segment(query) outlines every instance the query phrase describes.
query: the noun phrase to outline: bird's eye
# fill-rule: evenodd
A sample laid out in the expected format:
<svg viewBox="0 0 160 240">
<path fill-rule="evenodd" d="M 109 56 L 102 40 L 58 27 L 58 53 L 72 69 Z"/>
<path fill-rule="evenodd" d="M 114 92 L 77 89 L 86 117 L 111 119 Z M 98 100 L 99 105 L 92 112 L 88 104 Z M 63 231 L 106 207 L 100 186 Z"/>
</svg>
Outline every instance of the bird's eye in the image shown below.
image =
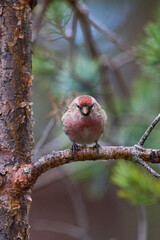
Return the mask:
<svg viewBox="0 0 160 240">
<path fill-rule="evenodd" d="M 92 103 L 91 108 L 93 108 L 94 104 L 93 105 Z"/>
<path fill-rule="evenodd" d="M 80 108 L 80 106 L 76 104 L 77 108 Z"/>
</svg>

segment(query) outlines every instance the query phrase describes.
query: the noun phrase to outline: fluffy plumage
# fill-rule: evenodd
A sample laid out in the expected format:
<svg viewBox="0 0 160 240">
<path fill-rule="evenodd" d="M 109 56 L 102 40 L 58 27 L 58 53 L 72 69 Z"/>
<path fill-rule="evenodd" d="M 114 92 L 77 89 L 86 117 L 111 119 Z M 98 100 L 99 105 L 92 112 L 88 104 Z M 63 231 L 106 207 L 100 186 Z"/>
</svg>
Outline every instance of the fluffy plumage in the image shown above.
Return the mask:
<svg viewBox="0 0 160 240">
<path fill-rule="evenodd" d="M 63 116 L 62 117 L 63 127 L 66 134 L 73 143 L 74 144 L 78 143 L 84 145 L 88 144 L 97 143 L 102 134 L 103 134 L 107 117 L 105 112 L 95 99 L 92 97 L 87 95 L 83 95 L 74 99 L 68 107 Z"/>
</svg>

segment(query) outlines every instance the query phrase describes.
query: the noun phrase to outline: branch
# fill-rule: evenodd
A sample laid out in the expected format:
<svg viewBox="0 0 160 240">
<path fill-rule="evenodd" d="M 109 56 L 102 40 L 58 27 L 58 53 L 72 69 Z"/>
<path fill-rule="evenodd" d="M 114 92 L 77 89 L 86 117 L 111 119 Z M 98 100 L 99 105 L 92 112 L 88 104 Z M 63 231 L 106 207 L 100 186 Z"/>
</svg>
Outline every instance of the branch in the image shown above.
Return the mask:
<svg viewBox="0 0 160 240">
<path fill-rule="evenodd" d="M 122 159 L 135 161 L 139 163 L 149 171 L 153 175 L 158 178 L 160 178 L 160 175 L 157 173 L 144 162 L 160 163 L 160 149 L 146 149 L 141 147 L 149 135 L 160 119 L 160 113 L 150 125 L 142 137 L 137 145 L 129 147 L 120 146 L 116 146 L 100 147 L 98 153 L 96 149 L 89 147 L 85 147 L 79 146 L 77 152 L 73 155 L 73 150 L 69 149 L 62 151 L 55 151 L 50 154 L 44 156 L 40 158 L 37 162 L 30 164 L 21 165 L 18 169 L 14 169 L 15 173 L 14 174 L 14 187 L 19 189 L 19 191 L 26 191 L 32 187 L 36 181 L 38 177 L 50 169 L 57 167 L 61 165 L 73 162 L 91 160 L 107 160 L 116 159 L 114 160 Z"/>
<path fill-rule="evenodd" d="M 73 63 L 73 59 L 75 47 L 75 42 L 74 44 L 75 40 L 77 25 L 78 22 L 77 19 L 78 21 L 77 16 L 74 12 L 72 24 L 72 31 L 71 29 L 72 34 L 70 38 L 68 38 L 70 44 L 69 53 L 69 59 L 72 67 Z"/>
<path fill-rule="evenodd" d="M 102 55 L 102 54 L 94 40 L 91 29 L 91 24 L 90 24 L 88 16 L 89 14 L 88 10 L 85 4 L 81 4 L 76 0 L 68 0 L 68 1 L 75 13 L 80 23 L 83 33 L 84 39 L 90 53 L 92 57 L 92 58 L 96 59 L 99 63 L 99 68 L 100 72 L 101 80 L 103 84 L 101 85 L 107 85 L 107 90 L 105 87 L 103 91 L 104 91 L 107 101 L 105 102 L 109 103 L 107 105 L 111 112 L 114 112 L 113 108 L 114 104 L 113 97 L 113 92 L 112 88 L 108 75 L 108 71 L 110 67 L 108 59 L 104 58 Z"/>
<path fill-rule="evenodd" d="M 129 52 L 124 51 L 126 52 L 123 52 L 119 53 L 112 57 L 112 59 L 110 61 L 111 64 L 115 66 L 117 67 L 115 68 L 121 68 L 121 67 L 134 61 L 135 61 L 135 60 L 134 56 L 133 56 L 129 54 L 127 53 Z"/>
<path fill-rule="evenodd" d="M 85 4 L 80 4 L 75 0 L 68 0 L 69 3 L 75 12 L 76 15 L 80 22 L 82 29 L 86 44 L 87 44 L 88 48 L 89 49 L 91 54 L 93 58 L 98 58 L 99 56 L 99 51 L 96 46 L 93 38 L 90 25 L 88 19 L 88 10 Z"/>
<path fill-rule="evenodd" d="M 145 206 L 141 205 L 137 206 L 138 224 L 138 233 L 137 240 L 147 240 L 147 224 L 146 213 Z"/>
<path fill-rule="evenodd" d="M 140 158 L 137 158 L 138 163 L 139 163 L 149 172 L 154 176 L 157 178 L 160 178 L 160 174 L 159 174 L 154 170 L 145 162 Z"/>
<path fill-rule="evenodd" d="M 38 221 L 37 220 L 35 228 L 39 230 L 50 231 L 54 232 L 68 235 L 75 238 L 75 239 L 86 240 L 91 240 L 91 239 L 83 228 L 70 224 L 66 223 L 59 222 L 55 221 L 42 220 Z"/>
<path fill-rule="evenodd" d="M 148 137 L 153 129 L 158 123 L 160 120 L 160 114 L 158 114 L 158 115 L 153 121 L 148 128 L 144 134 L 141 138 L 139 142 L 138 143 L 139 146 L 143 146 Z"/>
<path fill-rule="evenodd" d="M 101 33 L 108 39 L 118 47 L 122 50 L 134 56 L 135 54 L 133 50 L 129 47 L 127 43 L 126 43 L 121 39 L 120 38 L 118 35 L 107 27 L 105 26 L 92 16 L 93 17 L 89 16 L 91 17 L 88 17 L 88 20 L 91 25 L 98 31 Z"/>
<path fill-rule="evenodd" d="M 108 39 L 122 50 L 127 52 L 127 53 L 132 55 L 134 56 L 135 54 L 133 50 L 130 46 L 121 39 L 120 38 L 118 35 L 107 27 L 105 26 L 92 16 L 89 17 L 88 10 L 85 4 L 80 4 L 75 0 L 68 0 L 68 1 L 76 12 L 78 13 L 79 19 L 82 26 L 82 30 L 84 29 L 85 34 L 87 35 L 86 42 L 88 41 L 89 45 L 92 46 L 93 44 L 94 46 L 93 40 L 91 34 L 90 25 L 94 27 L 95 29 L 101 33 Z M 97 54 L 95 51 L 95 47 L 93 46 L 93 54 L 96 53 L 97 56 Z"/>
<path fill-rule="evenodd" d="M 113 71 L 117 80 L 117 82 L 119 86 L 123 92 L 123 96 L 128 97 L 130 96 L 130 92 L 129 88 L 126 83 L 122 75 L 121 70 L 121 69 L 116 66 L 113 62 L 110 62 L 111 66 L 111 68 Z"/>
<path fill-rule="evenodd" d="M 65 183 L 69 193 L 74 209 L 76 215 L 77 221 L 78 226 L 85 230 L 88 236 L 89 236 L 88 231 L 89 233 L 88 227 L 89 229 L 89 225 L 87 213 L 85 207 L 85 203 L 83 201 L 81 193 L 79 190 L 75 180 L 73 180 L 71 176 L 66 170 L 66 168 L 60 168 L 61 170 L 61 174 L 65 177 L 66 177 Z"/>
<path fill-rule="evenodd" d="M 49 4 L 52 0 L 43 0 L 40 8 L 33 21 L 32 36 L 32 41 L 34 42 L 36 39 L 39 31 L 41 27 L 41 24 L 43 16 Z"/>
<path fill-rule="evenodd" d="M 57 151 L 42 157 L 36 162 L 32 164 L 23 165 L 16 171 L 14 183 L 14 187 L 18 188 L 21 191 L 25 191 L 32 187 L 36 181 L 38 177 L 50 169 L 57 167 L 64 164 L 81 161 L 92 160 L 92 161 L 99 160 L 107 160 L 116 159 L 114 160 L 122 159 L 135 161 L 135 157 L 137 158 L 141 158 L 143 161 L 155 163 L 160 163 L 160 149 L 151 149 L 137 148 L 137 146 L 130 147 L 116 146 L 110 146 L 108 147 L 100 147 L 98 154 L 96 150 L 90 147 L 79 147 L 79 150 L 73 156 L 73 152 L 69 149 L 62 151 Z"/>
<path fill-rule="evenodd" d="M 141 145 L 142 147 L 144 144 L 151 132 L 158 123 L 160 120 L 160 114 L 158 114 L 158 115 L 152 122 L 143 135 L 137 145 L 134 146 L 138 149 L 142 149 Z M 157 178 L 160 178 L 160 174 L 159 174 L 154 170 L 138 156 L 135 155 L 135 160 L 137 160 L 137 162 L 141 164 L 144 168 L 154 176 Z"/>
<path fill-rule="evenodd" d="M 34 149 L 34 159 L 36 159 L 36 156 L 37 154 L 46 142 L 46 141 L 48 137 L 52 131 L 53 127 L 54 128 L 56 121 L 55 119 L 51 118 L 51 119 L 45 128 L 43 132 L 41 137 L 37 143 Z"/>
</svg>

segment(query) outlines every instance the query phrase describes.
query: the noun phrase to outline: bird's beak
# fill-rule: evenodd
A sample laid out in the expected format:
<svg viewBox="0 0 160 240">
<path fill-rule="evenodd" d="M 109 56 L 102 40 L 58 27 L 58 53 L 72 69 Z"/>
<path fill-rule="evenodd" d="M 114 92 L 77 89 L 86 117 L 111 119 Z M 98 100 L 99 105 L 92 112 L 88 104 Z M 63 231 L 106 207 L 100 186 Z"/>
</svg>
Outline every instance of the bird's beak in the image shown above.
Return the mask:
<svg viewBox="0 0 160 240">
<path fill-rule="evenodd" d="M 81 109 L 82 114 L 84 115 L 88 115 L 89 113 L 89 107 L 87 106 L 83 106 Z"/>
</svg>

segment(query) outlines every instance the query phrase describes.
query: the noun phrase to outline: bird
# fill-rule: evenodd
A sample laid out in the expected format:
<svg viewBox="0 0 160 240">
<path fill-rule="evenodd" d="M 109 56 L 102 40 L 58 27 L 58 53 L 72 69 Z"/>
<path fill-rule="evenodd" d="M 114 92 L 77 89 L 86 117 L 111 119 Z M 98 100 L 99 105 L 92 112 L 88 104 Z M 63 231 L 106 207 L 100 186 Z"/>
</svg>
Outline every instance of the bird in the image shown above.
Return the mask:
<svg viewBox="0 0 160 240">
<path fill-rule="evenodd" d="M 101 106 L 96 100 L 94 97 L 87 95 L 82 95 L 77 97 L 70 103 L 70 104 L 67 108 L 62 117 L 63 127 L 65 133 L 68 137 L 72 143 L 71 149 L 75 154 L 77 150 L 78 152 L 78 144 L 85 146 L 89 144 L 91 144 L 95 143 L 96 144 L 92 147 L 97 149 L 97 153 L 99 150 L 100 145 L 98 144 L 98 140 L 99 140 L 104 131 L 105 125 L 107 118 L 107 116 L 105 112 Z"/>
</svg>

